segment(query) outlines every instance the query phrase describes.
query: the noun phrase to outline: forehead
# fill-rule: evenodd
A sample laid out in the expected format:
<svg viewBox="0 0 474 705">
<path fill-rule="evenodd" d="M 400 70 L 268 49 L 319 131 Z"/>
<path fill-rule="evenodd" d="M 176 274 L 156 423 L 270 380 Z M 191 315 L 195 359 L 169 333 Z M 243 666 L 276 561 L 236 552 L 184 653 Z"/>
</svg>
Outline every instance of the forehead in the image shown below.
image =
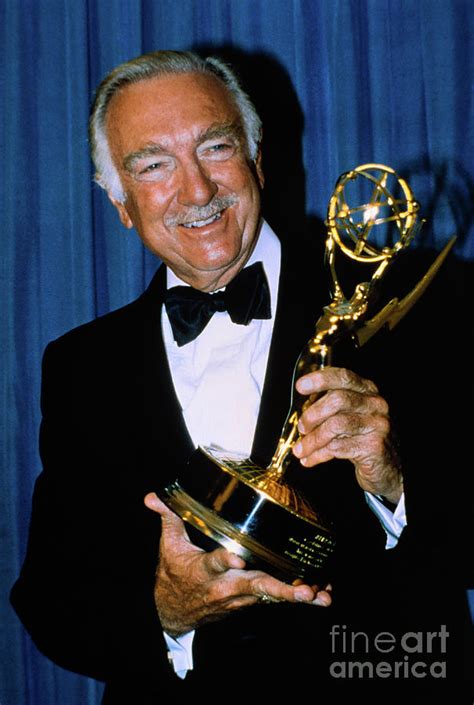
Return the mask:
<svg viewBox="0 0 474 705">
<path fill-rule="evenodd" d="M 211 125 L 227 124 L 239 120 L 239 114 L 231 95 L 222 83 L 211 75 L 191 73 L 168 75 L 145 80 L 127 85 L 119 90 L 110 101 L 106 121 L 106 128 L 112 151 L 123 154 L 141 144 L 156 141 L 162 144 L 171 143 L 196 136 Z"/>
</svg>

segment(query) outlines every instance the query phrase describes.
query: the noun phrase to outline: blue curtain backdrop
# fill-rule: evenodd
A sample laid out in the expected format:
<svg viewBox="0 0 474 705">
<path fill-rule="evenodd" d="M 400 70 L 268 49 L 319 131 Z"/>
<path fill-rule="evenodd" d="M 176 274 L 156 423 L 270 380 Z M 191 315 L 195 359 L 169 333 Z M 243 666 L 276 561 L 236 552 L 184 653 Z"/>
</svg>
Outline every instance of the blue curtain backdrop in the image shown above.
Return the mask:
<svg viewBox="0 0 474 705">
<path fill-rule="evenodd" d="M 474 260 L 473 204 L 474 200 L 474 120 L 473 99 L 474 5 L 471 0 L 171 0 L 0 0 L 0 25 L 2 129 L 0 135 L 1 171 L 1 406 L 2 410 L 0 524 L 0 701 L 2 705 L 90 705 L 100 702 L 101 685 L 58 669 L 37 652 L 8 605 L 8 593 L 20 567 L 25 548 L 33 483 L 40 469 L 37 448 L 40 358 L 47 342 L 72 327 L 130 301 L 143 290 L 157 264 L 133 235 L 123 230 L 104 194 L 92 184 L 86 130 L 89 107 L 95 86 L 112 67 L 140 53 L 160 48 L 221 50 L 238 61 L 264 117 L 268 187 L 266 201 L 276 225 L 282 228 L 304 208 L 309 217 L 324 218 L 327 201 L 338 174 L 368 160 L 389 164 L 407 176 L 430 221 L 425 243 L 437 247 L 458 231 L 457 255 L 464 260 Z"/>
</svg>

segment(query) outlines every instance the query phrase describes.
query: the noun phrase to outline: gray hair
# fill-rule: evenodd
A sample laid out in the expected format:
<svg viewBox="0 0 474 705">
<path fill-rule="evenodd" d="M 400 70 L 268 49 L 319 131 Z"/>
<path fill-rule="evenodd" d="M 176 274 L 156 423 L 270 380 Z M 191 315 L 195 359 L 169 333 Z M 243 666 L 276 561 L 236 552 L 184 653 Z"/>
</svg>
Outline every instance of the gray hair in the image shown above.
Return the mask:
<svg viewBox="0 0 474 705">
<path fill-rule="evenodd" d="M 160 51 L 142 55 L 115 68 L 99 85 L 92 108 L 89 126 L 89 135 L 92 157 L 96 170 L 95 180 L 103 188 L 108 191 L 113 198 L 120 202 L 126 200 L 118 171 L 114 165 L 108 142 L 105 126 L 107 112 L 110 101 L 117 91 L 127 85 L 164 75 L 194 73 L 208 74 L 217 78 L 228 90 L 240 113 L 247 144 L 248 158 L 256 160 L 261 134 L 261 121 L 252 102 L 242 89 L 234 72 L 218 58 L 212 57 L 204 59 L 192 52 Z"/>
</svg>

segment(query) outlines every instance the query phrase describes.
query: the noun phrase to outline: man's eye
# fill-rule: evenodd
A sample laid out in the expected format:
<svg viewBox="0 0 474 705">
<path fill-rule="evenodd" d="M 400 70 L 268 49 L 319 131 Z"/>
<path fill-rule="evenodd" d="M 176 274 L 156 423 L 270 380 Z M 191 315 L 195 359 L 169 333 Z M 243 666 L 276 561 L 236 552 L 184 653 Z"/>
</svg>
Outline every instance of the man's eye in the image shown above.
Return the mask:
<svg viewBox="0 0 474 705">
<path fill-rule="evenodd" d="M 164 166 L 164 162 L 155 162 L 153 163 L 148 165 L 139 171 L 139 174 L 144 174 L 152 172 L 158 170 Z"/>
<path fill-rule="evenodd" d="M 148 162 L 144 161 L 136 164 L 132 172 L 135 179 L 142 181 L 154 181 L 166 177 L 172 167 L 172 162 L 168 160 L 162 159 L 163 160 Z"/>
<path fill-rule="evenodd" d="M 209 144 L 204 146 L 202 151 L 202 155 L 210 159 L 217 160 L 224 160 L 230 157 L 234 154 L 236 149 L 236 145 L 232 142 L 218 142 L 214 144 Z"/>
</svg>

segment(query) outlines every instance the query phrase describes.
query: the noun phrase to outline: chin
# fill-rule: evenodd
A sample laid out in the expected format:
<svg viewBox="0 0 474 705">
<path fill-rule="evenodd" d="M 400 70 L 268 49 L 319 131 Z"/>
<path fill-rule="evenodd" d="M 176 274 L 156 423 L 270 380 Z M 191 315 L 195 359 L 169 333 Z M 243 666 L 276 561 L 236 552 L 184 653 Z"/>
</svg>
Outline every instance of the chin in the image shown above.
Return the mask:
<svg viewBox="0 0 474 705">
<path fill-rule="evenodd" d="M 203 272 L 217 272 L 220 270 L 224 270 L 232 266 L 238 260 L 241 255 L 241 250 L 236 251 L 212 251 L 199 258 L 194 258 L 194 268 Z"/>
</svg>

